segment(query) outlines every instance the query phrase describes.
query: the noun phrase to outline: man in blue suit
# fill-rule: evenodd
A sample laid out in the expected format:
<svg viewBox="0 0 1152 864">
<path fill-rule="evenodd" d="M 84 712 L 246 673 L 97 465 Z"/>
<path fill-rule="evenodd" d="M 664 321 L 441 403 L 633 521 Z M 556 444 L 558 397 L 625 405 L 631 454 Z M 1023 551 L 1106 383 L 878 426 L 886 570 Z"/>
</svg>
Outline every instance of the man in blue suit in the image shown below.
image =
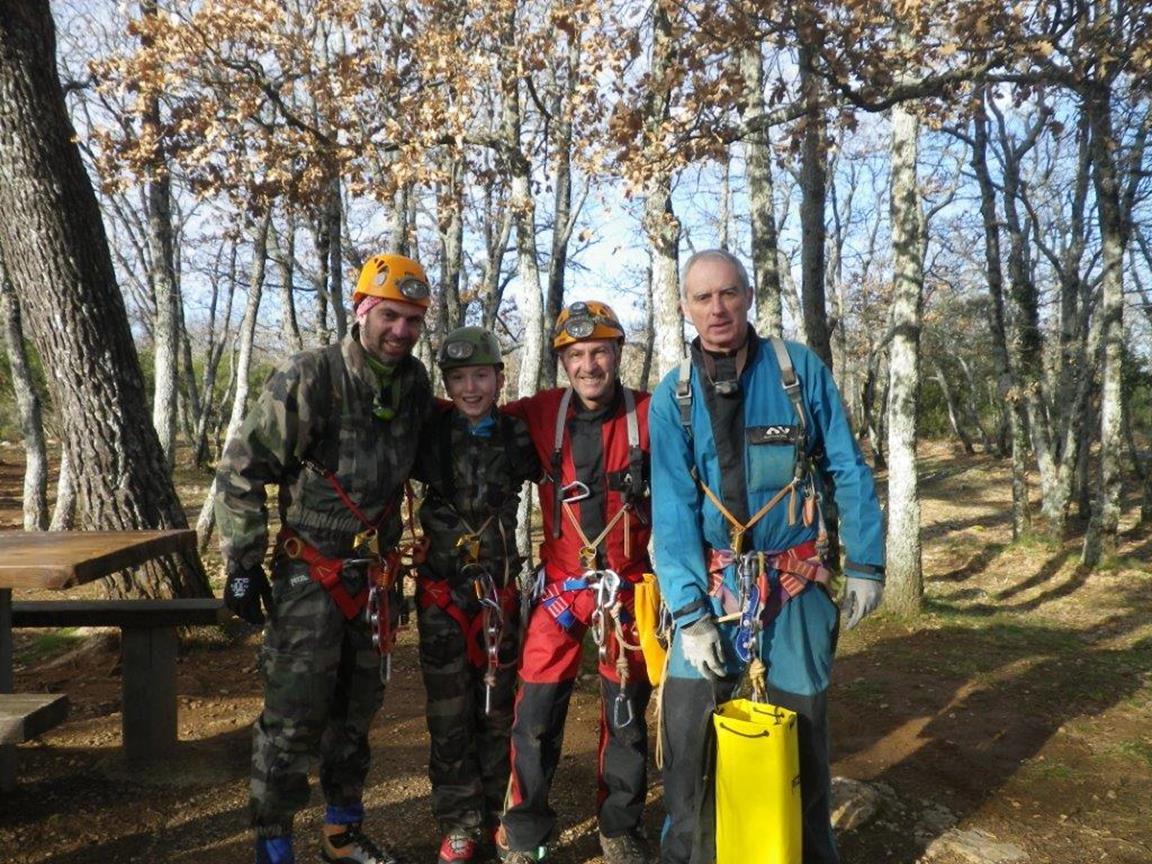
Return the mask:
<svg viewBox="0 0 1152 864">
<path fill-rule="evenodd" d="M 825 699 L 840 621 L 823 561 L 826 540 L 820 499 L 823 475 L 834 479 L 845 557 L 844 625 L 851 628 L 880 604 L 883 588 L 884 528 L 871 474 L 858 449 L 830 371 L 804 345 L 759 336 L 747 321 L 754 294 L 740 260 L 720 249 L 693 254 L 684 267 L 681 283 L 683 309 L 698 330 L 688 359 L 663 379 L 651 401 L 652 469 L 652 498 L 657 574 L 675 626 L 664 692 L 666 824 L 662 841 L 662 864 L 709 864 L 716 855 L 707 754 L 712 746 L 710 715 L 715 705 L 728 699 L 747 669 L 771 702 L 798 713 L 804 864 L 836 864 L 839 860 L 830 823 L 830 779 Z"/>
</svg>

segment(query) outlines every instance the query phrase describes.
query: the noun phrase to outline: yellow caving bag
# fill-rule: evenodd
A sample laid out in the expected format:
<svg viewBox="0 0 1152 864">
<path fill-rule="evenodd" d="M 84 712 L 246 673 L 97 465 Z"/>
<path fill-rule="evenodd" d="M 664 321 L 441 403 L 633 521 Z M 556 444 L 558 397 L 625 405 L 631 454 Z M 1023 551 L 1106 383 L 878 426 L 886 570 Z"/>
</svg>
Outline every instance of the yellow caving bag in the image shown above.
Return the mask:
<svg viewBox="0 0 1152 864">
<path fill-rule="evenodd" d="M 796 713 L 785 708 L 743 699 L 734 699 L 721 704 L 713 714 L 716 743 L 715 783 L 716 831 L 716 864 L 800 864 L 802 851 L 801 818 L 801 797 Z"/>
<path fill-rule="evenodd" d="M 658 686 L 662 679 L 666 661 L 667 647 L 659 638 L 659 631 L 661 615 L 661 594 L 655 574 L 645 573 L 642 580 L 634 585 L 634 611 L 637 637 L 643 654 L 650 683 L 654 686 Z"/>
</svg>

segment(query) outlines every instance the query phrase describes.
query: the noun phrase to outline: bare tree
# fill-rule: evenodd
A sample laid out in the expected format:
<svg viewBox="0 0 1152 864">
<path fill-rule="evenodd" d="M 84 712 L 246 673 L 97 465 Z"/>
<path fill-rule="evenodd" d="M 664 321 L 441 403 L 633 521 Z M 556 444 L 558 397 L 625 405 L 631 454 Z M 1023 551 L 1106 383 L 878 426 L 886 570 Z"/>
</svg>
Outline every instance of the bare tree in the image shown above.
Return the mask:
<svg viewBox="0 0 1152 864">
<path fill-rule="evenodd" d="M 23 499 L 23 523 L 25 531 L 44 531 L 49 525 L 47 498 L 48 467 L 40 399 L 28 364 L 19 301 L 11 284 L 0 255 L 0 315 L 4 320 L 4 334 L 13 388 L 21 423 L 26 461 L 25 465 Z"/>
<path fill-rule="evenodd" d="M 82 163 L 55 69 L 55 32 L 48 3 L 4 0 L 0 4 L 0 139 L 6 142 L 0 150 L 0 208 L 0 249 L 44 363 L 56 372 L 48 379 L 53 404 L 58 408 L 71 463 L 85 469 L 76 475 L 78 497 L 85 526 L 95 528 L 187 527 L 149 412 L 142 377 L 96 200 Z M 210 589 L 199 558 L 192 556 L 135 571 L 127 581 L 108 585 L 109 590 L 158 596 L 207 594 Z M 46 281 L 56 287 L 50 293 L 41 289 Z"/>
<path fill-rule="evenodd" d="M 758 330 L 765 335 L 782 334 L 783 325 L 778 243 L 771 158 L 771 149 L 768 130 L 764 128 L 753 132 L 745 141 L 751 237 L 751 254 L 755 292 Z M 743 119 L 749 126 L 757 127 L 766 113 L 762 49 L 759 42 L 750 42 L 741 48 L 740 65 L 745 89 Z"/>
<path fill-rule="evenodd" d="M 920 380 L 920 341 L 924 288 L 925 222 L 917 173 L 919 146 L 919 117 L 901 104 L 892 109 L 890 204 L 894 288 L 893 295 L 893 336 L 889 353 L 888 504 L 886 570 L 886 605 L 899 614 L 910 615 L 920 612 L 923 593 L 920 526 L 921 522 L 916 446 Z"/>
<path fill-rule="evenodd" d="M 262 297 L 267 261 L 267 246 L 271 220 L 271 208 L 267 207 L 256 218 L 253 228 L 253 249 L 247 301 L 238 337 L 237 357 L 233 374 L 235 388 L 232 395 L 232 406 L 225 440 L 230 439 L 238 430 L 246 415 L 249 390 L 249 380 L 255 333 Z M 213 509 L 216 492 L 216 482 L 214 478 L 196 524 L 201 552 L 205 551 L 210 542 L 214 523 Z"/>
</svg>

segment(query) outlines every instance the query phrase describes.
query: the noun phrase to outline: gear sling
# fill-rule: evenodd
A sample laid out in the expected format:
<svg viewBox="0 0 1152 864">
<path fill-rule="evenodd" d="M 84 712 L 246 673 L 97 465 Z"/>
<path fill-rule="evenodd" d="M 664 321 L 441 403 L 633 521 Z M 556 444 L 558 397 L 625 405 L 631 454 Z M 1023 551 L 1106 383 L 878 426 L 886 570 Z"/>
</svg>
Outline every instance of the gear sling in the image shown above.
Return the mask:
<svg viewBox="0 0 1152 864">
<path fill-rule="evenodd" d="M 769 336 L 780 370 L 781 382 L 796 414 L 793 478 L 745 522 L 738 521 L 693 466 L 692 474 L 702 491 L 730 525 L 731 550 L 713 550 L 709 566 L 716 592 L 722 589 L 724 567 L 735 563 L 739 590 L 739 611 L 720 617 L 720 621 L 737 621 L 735 647 L 752 689 L 752 699 L 732 699 L 719 705 L 713 715 L 715 739 L 716 864 L 799 864 L 801 857 L 801 796 L 796 712 L 767 703 L 766 669 L 760 654 L 760 634 L 767 616 L 774 617 L 788 600 L 802 592 L 810 582 L 827 585 L 830 577 L 822 562 L 827 543 L 823 512 L 808 451 L 808 426 L 798 378 L 782 339 Z M 778 553 L 745 550 L 745 536 L 752 527 L 787 498 L 789 525 L 801 516 L 806 524 L 818 523 L 817 539 Z M 692 441 L 691 357 L 680 364 L 675 395 L 684 429 Z M 768 574 L 775 570 L 779 576 L 775 591 L 769 588 Z M 803 514 L 797 513 L 797 498 L 803 492 Z"/>
</svg>

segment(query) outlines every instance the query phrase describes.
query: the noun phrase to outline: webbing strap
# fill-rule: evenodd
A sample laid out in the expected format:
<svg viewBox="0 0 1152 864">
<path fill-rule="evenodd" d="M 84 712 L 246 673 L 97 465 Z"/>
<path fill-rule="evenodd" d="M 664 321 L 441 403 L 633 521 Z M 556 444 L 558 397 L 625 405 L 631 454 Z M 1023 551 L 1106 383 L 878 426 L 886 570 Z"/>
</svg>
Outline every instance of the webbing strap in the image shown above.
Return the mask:
<svg viewBox="0 0 1152 864">
<path fill-rule="evenodd" d="M 680 362 L 678 369 L 678 377 L 675 394 L 676 400 L 679 406 L 681 423 L 691 438 L 692 430 L 691 408 L 692 402 L 691 375 L 692 361 L 690 356 Z"/>
<path fill-rule="evenodd" d="M 355 618 L 367 603 L 369 592 L 367 582 L 354 597 L 346 588 L 341 577 L 345 559 L 326 557 L 291 529 L 286 527 L 281 529 L 276 542 L 277 548 L 281 549 L 288 558 L 302 561 L 307 565 L 310 578 L 321 585 L 348 620 Z"/>
<path fill-rule="evenodd" d="M 561 505 L 582 544 L 582 553 L 588 550 L 595 552 L 622 517 L 625 521 L 624 552 L 626 557 L 630 557 L 630 532 L 627 518 L 628 510 L 626 506 L 617 511 L 595 540 L 590 541 L 582 528 L 571 507 L 566 501 Z M 581 560 L 582 565 L 590 569 L 594 567 L 595 561 Z"/>
<path fill-rule="evenodd" d="M 552 477 L 554 501 L 553 516 L 553 536 L 559 538 L 561 530 L 561 510 L 568 512 L 571 518 L 570 508 L 562 501 L 562 450 L 568 412 L 574 390 L 569 386 L 562 394 L 557 413 L 554 432 L 554 445 L 552 455 Z M 643 454 L 641 449 L 635 395 L 631 389 L 621 385 L 625 407 L 627 434 L 630 484 L 635 492 L 643 483 Z M 585 546 L 589 546 L 586 536 L 580 531 L 581 539 Z M 607 532 L 607 528 L 593 546 L 598 546 Z M 614 525 L 619 516 L 619 512 L 609 526 Z M 625 555 L 629 541 L 626 534 L 625 545 Z M 578 531 L 579 525 L 574 521 Z"/>
<path fill-rule="evenodd" d="M 742 553 L 742 541 L 745 533 L 787 496 L 791 496 L 789 508 L 789 523 L 794 525 L 794 507 L 793 503 L 796 493 L 797 483 L 795 479 L 786 486 L 782 488 L 751 517 L 746 523 L 742 523 L 734 517 L 718 496 L 712 491 L 702 479 L 698 479 L 698 483 L 709 499 L 731 525 L 732 551 L 736 554 Z"/>
<path fill-rule="evenodd" d="M 561 529 L 562 475 L 562 447 L 568 411 L 574 389 L 570 387 L 565 389 L 560 401 L 555 424 L 554 437 L 554 444 L 551 462 L 554 500 L 552 533 L 554 538 L 559 538 Z"/>
<path fill-rule="evenodd" d="M 369 520 L 357 504 L 349 495 L 334 472 L 313 459 L 305 459 L 304 464 L 321 475 L 332 487 L 348 511 L 368 530 L 375 531 L 388 519 L 397 506 L 399 496 L 394 497 L 375 520 Z M 405 491 L 409 498 L 410 509 L 413 494 L 410 484 L 406 484 Z"/>
</svg>

